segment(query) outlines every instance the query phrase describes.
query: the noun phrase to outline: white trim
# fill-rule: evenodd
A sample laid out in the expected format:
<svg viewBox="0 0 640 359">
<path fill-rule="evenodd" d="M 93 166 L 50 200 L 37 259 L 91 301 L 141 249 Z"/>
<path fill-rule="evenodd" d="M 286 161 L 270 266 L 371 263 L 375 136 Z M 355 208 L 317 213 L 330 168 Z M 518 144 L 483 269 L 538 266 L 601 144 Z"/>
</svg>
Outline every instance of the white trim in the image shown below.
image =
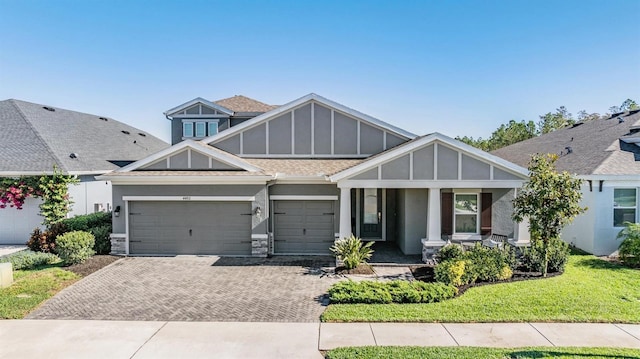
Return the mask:
<svg viewBox="0 0 640 359">
<path fill-rule="evenodd" d="M 438 147 L 439 149 L 438 143 L 434 143 L 434 153 L 433 164 L 434 166 L 433 171 L 434 175 L 433 176 L 433 180 L 438 180 Z"/>
<path fill-rule="evenodd" d="M 294 200 L 298 201 L 302 200 L 307 201 L 337 201 L 339 196 L 327 195 L 272 195 L 268 198 L 271 200 Z"/>
<path fill-rule="evenodd" d="M 454 191 L 453 202 L 453 211 L 452 215 L 453 221 L 453 236 L 457 239 L 471 239 L 476 236 L 480 235 L 481 227 L 481 199 L 480 192 L 475 192 L 478 190 L 460 191 Z M 476 199 L 476 206 L 477 206 L 475 215 L 476 217 L 476 228 L 475 232 L 456 232 L 456 195 L 475 195 Z M 470 216 L 472 214 L 457 214 L 460 215 Z"/>
<path fill-rule="evenodd" d="M 392 132 L 403 138 L 412 139 L 418 136 L 407 131 L 365 114 L 313 93 L 311 93 L 251 119 L 231 128 L 221 132 L 217 135 L 208 137 L 202 140 L 207 144 L 219 141 L 223 139 L 231 136 L 237 133 L 255 126 L 262 122 L 276 117 L 286 112 L 291 111 L 309 102 L 314 101 L 325 106 L 341 112 L 356 119 L 365 121 L 376 127 Z"/>
<path fill-rule="evenodd" d="M 269 235 L 267 234 L 251 234 L 251 239 L 269 239 Z"/>
<path fill-rule="evenodd" d="M 261 169 L 248 163 L 239 157 L 222 151 L 217 150 L 211 147 L 198 144 L 192 140 L 188 139 L 177 144 L 167 148 L 145 158 L 132 163 L 115 171 L 116 172 L 129 172 L 141 168 L 158 160 L 164 157 L 168 157 L 182 152 L 185 148 L 189 148 L 208 156 L 212 157 L 219 161 L 231 166 L 251 172 L 259 172 Z"/>
<path fill-rule="evenodd" d="M 458 180 L 462 180 L 462 151 L 456 151 L 458 155 L 458 159 L 457 160 L 458 164 L 457 168 L 458 176 Z"/>
<path fill-rule="evenodd" d="M 482 193 L 482 189 L 480 188 L 457 188 L 453 189 L 453 191 L 454 194 L 478 194 Z"/>
<path fill-rule="evenodd" d="M 503 170 L 523 177 L 523 180 L 528 177 L 528 171 L 524 168 L 507 161 L 503 159 L 470 146 L 439 133 L 433 133 L 405 145 L 401 145 L 382 154 L 348 169 L 335 174 L 330 177 L 331 181 L 336 182 L 350 177 L 373 167 L 400 157 L 405 154 L 427 146 L 432 143 L 441 144 L 460 152 L 463 152 L 470 157 L 478 159 L 490 165 L 497 165 Z M 437 154 L 436 146 L 433 154 Z M 434 158 L 434 166 L 438 159 Z"/>
<path fill-rule="evenodd" d="M 315 155 L 315 147 L 314 149 L 315 141 L 315 103 L 311 101 L 311 129 L 310 127 L 311 133 L 311 149 L 310 151 L 311 155 Z"/>
<path fill-rule="evenodd" d="M 386 136 L 387 138 L 387 132 L 385 131 L 383 131 L 383 151 L 386 151 L 387 149 L 387 141 Z"/>
<path fill-rule="evenodd" d="M 343 180 L 336 183 L 339 188 L 347 187 L 354 188 L 478 188 L 520 188 L 524 184 L 525 180 L 520 181 L 514 180 L 501 181 L 481 180 L 464 180 L 460 181 L 454 180 L 440 180 L 436 181 L 430 180 Z"/>
<path fill-rule="evenodd" d="M 200 97 L 194 99 L 168 110 L 163 113 L 166 116 L 170 117 L 176 113 L 191 107 L 194 105 L 199 103 L 212 108 L 217 111 L 224 113 L 228 115 L 233 115 L 234 113 L 233 111 L 227 108 L 210 101 L 204 99 Z"/>
<path fill-rule="evenodd" d="M 332 109 L 330 109 L 331 119 L 331 147 L 330 154 L 333 155 L 335 154 L 335 119 L 334 114 L 335 116 L 335 111 Z"/>
<path fill-rule="evenodd" d="M 356 121 L 357 125 L 356 127 L 357 135 L 357 153 L 358 155 L 361 154 L 361 148 L 360 150 L 361 142 L 361 137 L 360 133 L 361 129 L 361 121 Z"/>
<path fill-rule="evenodd" d="M 377 178 L 378 180 L 382 180 L 382 165 L 379 165 L 377 168 Z"/>
<path fill-rule="evenodd" d="M 367 158 L 372 156 L 374 154 L 349 155 L 341 155 L 319 154 L 312 155 L 306 154 L 252 154 L 246 153 L 241 155 L 237 155 L 238 158 L 308 158 L 325 158 L 332 159 L 330 158 L 345 159 L 346 156 L 350 159 L 362 159 Z"/>
<path fill-rule="evenodd" d="M 192 159 L 191 155 L 192 157 L 191 149 L 187 149 L 187 168 L 191 169 L 192 167 L 191 165 Z"/>
<path fill-rule="evenodd" d="M 129 243 L 130 243 L 129 238 L 129 202 L 125 200 L 125 228 L 125 237 L 126 235 L 125 242 L 125 254 L 128 255 L 130 254 Z"/>
<path fill-rule="evenodd" d="M 291 113 L 291 152 L 289 152 L 293 155 L 295 155 L 295 110 L 292 110 Z"/>
<path fill-rule="evenodd" d="M 269 121 L 268 121 L 266 122 L 265 123 L 265 154 L 268 155 L 270 154 L 269 147 Z"/>
<path fill-rule="evenodd" d="M 123 196 L 122 199 L 124 201 L 194 201 L 198 201 L 217 202 L 221 201 L 228 202 L 244 202 L 246 201 L 251 202 L 255 201 L 255 196 L 191 196 L 187 195 L 185 196 Z"/>
<path fill-rule="evenodd" d="M 410 152 L 409 155 L 409 161 L 410 159 L 409 168 L 409 180 L 413 180 L 414 178 L 413 168 L 414 166 L 414 152 Z"/>
<path fill-rule="evenodd" d="M 490 180 L 494 180 L 494 166 L 492 165 L 490 165 Z"/>
<path fill-rule="evenodd" d="M 361 198 L 361 188 L 355 188 L 355 198 L 356 196 L 355 202 L 356 226 L 355 224 L 356 237 L 360 237 L 360 233 L 361 211 L 361 204 L 360 206 Z M 351 189 L 348 190 L 351 191 Z"/>
<path fill-rule="evenodd" d="M 184 184 L 188 185 L 199 184 L 259 184 L 263 185 L 274 177 L 270 176 L 166 176 L 162 175 L 156 176 L 111 176 L 106 175 L 97 177 L 100 180 L 107 180 L 111 181 L 113 185 L 177 185 Z"/>
<path fill-rule="evenodd" d="M 241 132 L 239 135 L 240 149 L 239 154 L 240 156 L 244 154 L 244 132 Z"/>
</svg>

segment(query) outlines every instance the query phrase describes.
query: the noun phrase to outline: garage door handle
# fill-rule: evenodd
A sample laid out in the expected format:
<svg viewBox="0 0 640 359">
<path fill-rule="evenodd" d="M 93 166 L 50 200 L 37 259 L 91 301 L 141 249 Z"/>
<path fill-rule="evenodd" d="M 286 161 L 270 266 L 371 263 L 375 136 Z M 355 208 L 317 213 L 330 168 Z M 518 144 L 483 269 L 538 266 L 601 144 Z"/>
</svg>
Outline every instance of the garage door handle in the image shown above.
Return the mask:
<svg viewBox="0 0 640 359">
<path fill-rule="evenodd" d="M 333 215 L 336 213 L 323 213 L 323 215 Z"/>
<path fill-rule="evenodd" d="M 192 236 L 192 229 L 189 229 L 189 235 Z"/>
<path fill-rule="evenodd" d="M 303 229 L 303 235 L 306 235 L 306 229 Z"/>
<path fill-rule="evenodd" d="M 250 213 L 243 213 L 240 215 L 247 216 L 251 216 L 254 214 Z"/>
<path fill-rule="evenodd" d="M 287 213 L 284 212 L 274 212 L 274 215 L 278 215 L 283 214 L 283 215 Z"/>
<path fill-rule="evenodd" d="M 133 243 L 143 242 L 140 240 L 131 240 L 128 242 Z"/>
</svg>

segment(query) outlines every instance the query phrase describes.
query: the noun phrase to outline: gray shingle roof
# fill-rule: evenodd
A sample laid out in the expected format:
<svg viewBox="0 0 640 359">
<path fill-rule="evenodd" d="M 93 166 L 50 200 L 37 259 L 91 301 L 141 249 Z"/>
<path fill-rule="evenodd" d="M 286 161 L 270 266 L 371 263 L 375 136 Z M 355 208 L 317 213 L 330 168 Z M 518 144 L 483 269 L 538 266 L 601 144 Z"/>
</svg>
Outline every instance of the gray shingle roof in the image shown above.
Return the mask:
<svg viewBox="0 0 640 359">
<path fill-rule="evenodd" d="M 522 166 L 527 167 L 531 154 L 540 153 L 553 153 L 561 155 L 556 164 L 558 170 L 563 170 L 580 175 L 589 175 L 593 174 L 604 175 L 640 175 L 640 149 L 637 145 L 625 143 L 619 139 L 630 136 L 631 128 L 640 125 L 640 112 L 620 115 L 625 122 L 619 122 L 618 117 L 588 121 L 576 126 L 564 128 L 541 136 L 517 143 L 491 152 L 495 155 Z M 571 153 L 567 153 L 567 147 L 571 147 Z"/>
<path fill-rule="evenodd" d="M 61 170 L 70 173 L 84 172 L 89 173 L 100 173 L 120 168 L 108 161 L 132 161 L 141 159 L 169 146 L 167 143 L 143 131 L 112 119 L 104 117 L 105 121 L 99 116 L 57 108 L 53 111 L 46 110 L 43 105 L 18 100 L 11 99 L 0 101 L 0 123 L 2 127 L 0 134 L 0 173 L 51 172 L 55 163 Z M 70 153 L 75 153 L 78 158 L 71 158 Z"/>
</svg>

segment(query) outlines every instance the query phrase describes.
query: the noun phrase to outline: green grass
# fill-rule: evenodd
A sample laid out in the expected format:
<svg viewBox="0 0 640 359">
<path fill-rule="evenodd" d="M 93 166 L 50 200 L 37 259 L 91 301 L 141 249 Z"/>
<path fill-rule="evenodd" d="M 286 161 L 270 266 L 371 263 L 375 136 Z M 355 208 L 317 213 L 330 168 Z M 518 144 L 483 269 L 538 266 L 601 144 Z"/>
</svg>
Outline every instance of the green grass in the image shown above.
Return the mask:
<svg viewBox="0 0 640 359">
<path fill-rule="evenodd" d="M 564 275 L 550 278 L 473 287 L 459 297 L 441 302 L 428 304 L 340 304 L 330 305 L 320 319 L 326 322 L 533 322 L 603 322 L 640 323 L 640 271 L 609 263 L 592 256 L 571 255 Z"/>
<path fill-rule="evenodd" d="M 379 358 L 418 359 L 436 358 L 441 359 L 455 359 L 462 358 L 485 359 L 538 358 L 580 358 L 599 359 L 626 358 L 631 359 L 640 357 L 640 350 L 623 348 L 587 348 L 565 347 L 538 347 L 505 349 L 499 348 L 453 347 L 360 347 L 338 348 L 328 352 L 325 358 L 334 359 Z"/>
<path fill-rule="evenodd" d="M 23 317 L 46 300 L 54 295 L 65 287 L 76 281 L 79 277 L 73 273 L 54 266 L 49 266 L 38 269 L 30 270 L 20 270 L 14 271 L 14 284 L 7 288 L 0 289 L 0 318 L 5 319 L 19 319 Z"/>
</svg>

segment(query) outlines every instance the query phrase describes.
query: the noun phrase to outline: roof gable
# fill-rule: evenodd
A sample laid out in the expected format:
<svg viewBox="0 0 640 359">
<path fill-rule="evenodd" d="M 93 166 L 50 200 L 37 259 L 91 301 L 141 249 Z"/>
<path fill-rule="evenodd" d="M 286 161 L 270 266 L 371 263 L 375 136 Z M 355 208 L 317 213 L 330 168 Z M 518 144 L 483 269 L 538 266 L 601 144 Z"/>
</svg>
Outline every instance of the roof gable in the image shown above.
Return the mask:
<svg viewBox="0 0 640 359">
<path fill-rule="evenodd" d="M 270 105 L 242 95 L 235 95 L 235 96 L 227 98 L 214 101 L 217 104 L 226 108 L 230 109 L 235 112 L 248 113 L 262 113 L 267 112 L 274 109 L 278 107 L 274 105 Z"/>
<path fill-rule="evenodd" d="M 309 94 L 215 135 L 201 140 L 204 142 L 228 152 L 247 157 L 304 157 L 308 158 L 329 157 L 367 157 L 398 145 L 412 139 L 416 135 L 327 99 L 315 94 Z"/>
<path fill-rule="evenodd" d="M 331 181 L 335 182 L 345 180 L 375 180 L 434 181 L 522 181 L 527 179 L 527 170 L 514 164 L 438 133 L 417 138 L 397 147 L 370 158 L 355 166 L 330 176 Z"/>
<path fill-rule="evenodd" d="M 183 115 L 185 116 L 192 115 L 225 115 L 229 116 L 233 115 L 234 111 L 217 103 L 206 100 L 200 97 L 194 99 L 168 110 L 164 112 L 165 116 L 179 116 Z M 194 112 L 193 109 L 197 109 L 197 112 Z"/>
<path fill-rule="evenodd" d="M 176 171 L 193 170 L 224 171 L 241 171 L 258 172 L 262 170 L 238 157 L 202 143 L 191 140 L 186 140 L 141 160 L 133 163 L 114 172 L 122 172 L 160 170 Z"/>
</svg>

